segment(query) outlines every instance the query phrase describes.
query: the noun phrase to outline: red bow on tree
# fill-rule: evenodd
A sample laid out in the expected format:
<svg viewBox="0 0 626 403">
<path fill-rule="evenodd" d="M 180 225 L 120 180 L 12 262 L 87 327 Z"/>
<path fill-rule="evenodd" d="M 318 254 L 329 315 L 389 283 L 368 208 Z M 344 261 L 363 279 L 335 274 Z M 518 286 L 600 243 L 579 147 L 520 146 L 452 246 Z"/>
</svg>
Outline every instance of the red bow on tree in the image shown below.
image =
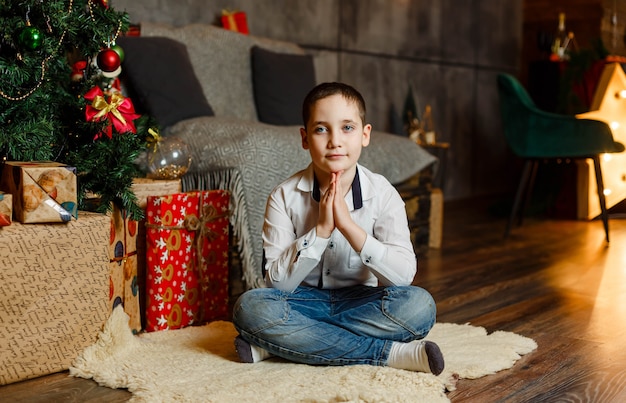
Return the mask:
<svg viewBox="0 0 626 403">
<path fill-rule="evenodd" d="M 133 120 L 141 116 L 136 114 L 131 100 L 116 92 L 109 95 L 107 99 L 100 87 L 95 86 L 86 93 L 84 97 L 87 101 L 91 101 L 91 104 L 87 105 L 85 113 L 87 121 L 99 122 L 108 119 L 119 133 L 131 132 L 136 134 L 136 129 Z M 112 139 L 112 132 L 109 127 L 104 134 L 108 137 Z M 103 133 L 98 133 L 94 139 L 98 139 Z"/>
</svg>

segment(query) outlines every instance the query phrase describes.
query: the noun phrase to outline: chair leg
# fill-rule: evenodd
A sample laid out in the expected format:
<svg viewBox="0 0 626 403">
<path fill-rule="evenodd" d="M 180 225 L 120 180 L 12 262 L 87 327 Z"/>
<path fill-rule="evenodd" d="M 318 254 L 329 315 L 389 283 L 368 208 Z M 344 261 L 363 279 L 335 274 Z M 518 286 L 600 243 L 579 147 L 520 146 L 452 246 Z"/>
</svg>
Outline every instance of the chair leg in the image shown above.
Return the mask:
<svg viewBox="0 0 626 403">
<path fill-rule="evenodd" d="M 523 222 L 524 217 L 524 213 L 527 209 L 531 201 L 535 182 L 537 173 L 539 168 L 539 160 L 531 160 L 531 170 L 527 181 L 524 200 L 523 204 L 521 208 L 518 213 L 518 217 L 517 226 L 521 226 Z"/>
<path fill-rule="evenodd" d="M 534 161 L 530 160 L 526 160 L 523 169 L 522 175 L 519 182 L 512 210 L 508 221 L 506 227 L 504 237 L 506 238 L 509 236 L 512 225 L 516 218 L 519 213 L 521 201 L 526 191 L 529 180 L 530 179 L 534 164 Z"/>
<path fill-rule="evenodd" d="M 604 193 L 604 189 L 603 180 L 600 162 L 599 156 L 593 156 L 594 167 L 596 178 L 598 195 L 601 211 L 601 216 L 605 230 L 606 242 L 609 242 L 608 211 L 607 213 L 606 201 Z"/>
</svg>

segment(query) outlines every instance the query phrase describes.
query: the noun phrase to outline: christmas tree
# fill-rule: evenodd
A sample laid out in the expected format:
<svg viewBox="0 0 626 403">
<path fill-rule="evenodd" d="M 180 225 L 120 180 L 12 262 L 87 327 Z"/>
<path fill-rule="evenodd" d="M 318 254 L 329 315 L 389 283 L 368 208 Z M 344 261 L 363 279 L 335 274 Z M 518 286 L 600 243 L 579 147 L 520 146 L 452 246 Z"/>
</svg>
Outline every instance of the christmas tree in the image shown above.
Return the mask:
<svg viewBox="0 0 626 403">
<path fill-rule="evenodd" d="M 126 210 L 131 217 L 140 218 L 144 213 L 136 204 L 136 198 L 131 188 L 133 177 L 142 175 L 134 161 L 145 148 L 148 130 L 151 123 L 150 117 L 136 115 L 131 100 L 123 96 L 119 88 L 119 75 L 124 53 L 114 42 L 130 28 L 128 15 L 109 7 L 107 0 L 0 0 L 0 134 L 0 156 L 3 160 L 34 161 L 52 160 L 76 167 L 78 173 L 79 207 L 84 209 L 86 195 L 90 193 L 98 195 L 100 199 L 99 211 L 103 212 L 110 209 L 113 203 Z"/>
</svg>

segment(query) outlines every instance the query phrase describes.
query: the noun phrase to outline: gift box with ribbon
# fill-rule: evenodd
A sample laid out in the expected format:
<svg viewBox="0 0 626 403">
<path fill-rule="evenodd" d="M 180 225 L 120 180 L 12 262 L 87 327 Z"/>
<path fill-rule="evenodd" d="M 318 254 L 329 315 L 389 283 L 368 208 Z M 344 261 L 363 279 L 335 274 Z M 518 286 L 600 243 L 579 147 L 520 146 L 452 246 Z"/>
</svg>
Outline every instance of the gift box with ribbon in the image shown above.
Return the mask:
<svg viewBox="0 0 626 403">
<path fill-rule="evenodd" d="M 6 194 L 0 191 L 0 226 L 7 226 L 11 224 L 12 220 L 12 194 Z"/>
<path fill-rule="evenodd" d="M 147 203 L 147 196 L 159 196 L 180 193 L 182 192 L 182 183 L 180 179 L 170 180 L 160 180 L 144 178 L 134 178 L 132 186 L 133 192 L 137 198 L 137 204 L 145 211 Z M 137 273 L 137 282 L 139 285 L 139 293 L 140 297 L 139 302 L 142 328 L 146 327 L 146 320 L 145 316 L 146 308 L 146 234 L 145 219 L 142 219 L 138 224 L 136 239 Z"/>
<path fill-rule="evenodd" d="M 223 28 L 244 34 L 249 34 L 247 19 L 245 12 L 237 11 L 222 10 L 221 20 Z"/>
<path fill-rule="evenodd" d="M 52 161 L 32 162 L 7 161 L 4 165 L 0 186 L 4 190 L 13 195 L 13 211 L 15 220 L 24 223 L 43 223 L 68 222 L 73 218 L 78 219 L 77 200 L 77 183 L 76 168 Z"/>
<path fill-rule="evenodd" d="M 228 272 L 229 210 L 230 192 L 222 190 L 210 190 L 189 192 L 163 196 L 148 196 L 146 211 L 146 331 L 174 329 L 215 320 L 228 318 Z"/>
<path fill-rule="evenodd" d="M 109 306 L 111 313 L 116 306 L 122 305 L 125 312 L 129 317 L 129 327 L 135 334 L 142 330 L 140 310 L 140 289 L 138 279 L 138 265 L 137 246 L 138 222 L 129 218 L 125 210 L 114 206 L 111 215 L 111 223 L 109 245 L 110 271 L 109 286 Z"/>
</svg>

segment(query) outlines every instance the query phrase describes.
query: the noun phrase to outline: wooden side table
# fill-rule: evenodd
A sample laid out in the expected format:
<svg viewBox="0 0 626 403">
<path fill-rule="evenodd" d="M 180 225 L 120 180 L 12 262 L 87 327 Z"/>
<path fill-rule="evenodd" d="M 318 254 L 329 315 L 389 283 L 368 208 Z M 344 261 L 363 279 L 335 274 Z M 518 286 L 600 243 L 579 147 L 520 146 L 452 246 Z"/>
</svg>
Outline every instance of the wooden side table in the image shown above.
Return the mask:
<svg viewBox="0 0 626 403">
<path fill-rule="evenodd" d="M 420 255 L 426 252 L 431 245 L 431 224 L 432 216 L 431 212 L 432 180 L 431 168 L 427 168 L 399 184 L 394 184 L 397 190 L 404 201 L 411 235 L 411 240 L 415 248 L 415 252 Z"/>
<path fill-rule="evenodd" d="M 434 176 L 432 181 L 433 187 L 437 188 L 444 189 L 446 173 L 447 158 L 448 150 L 450 147 L 450 143 L 446 142 L 438 142 L 430 144 L 420 144 L 420 146 L 430 152 L 434 155 L 439 159 L 439 166 Z"/>
</svg>

